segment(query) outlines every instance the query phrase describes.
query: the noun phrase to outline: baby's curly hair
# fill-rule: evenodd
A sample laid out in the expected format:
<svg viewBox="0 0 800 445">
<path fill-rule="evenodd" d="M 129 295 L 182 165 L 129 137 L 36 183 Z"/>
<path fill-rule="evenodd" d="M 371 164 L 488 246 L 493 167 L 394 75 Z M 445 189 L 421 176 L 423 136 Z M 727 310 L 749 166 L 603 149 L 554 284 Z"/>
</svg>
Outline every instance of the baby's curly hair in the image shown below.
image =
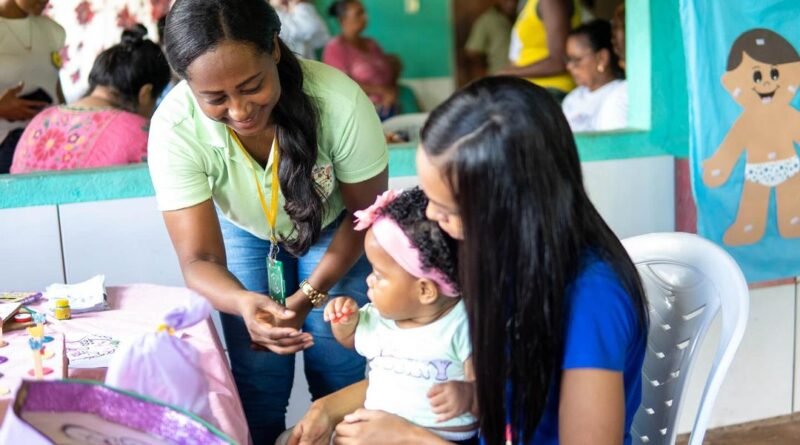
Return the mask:
<svg viewBox="0 0 800 445">
<path fill-rule="evenodd" d="M 457 242 L 443 231 L 436 222 L 428 219 L 425 213 L 429 200 L 418 186 L 401 192 L 396 198 L 380 211 L 380 215 L 391 219 L 395 221 L 412 243 L 420 252 L 423 271 L 440 270 L 448 280 L 458 289 Z"/>
</svg>

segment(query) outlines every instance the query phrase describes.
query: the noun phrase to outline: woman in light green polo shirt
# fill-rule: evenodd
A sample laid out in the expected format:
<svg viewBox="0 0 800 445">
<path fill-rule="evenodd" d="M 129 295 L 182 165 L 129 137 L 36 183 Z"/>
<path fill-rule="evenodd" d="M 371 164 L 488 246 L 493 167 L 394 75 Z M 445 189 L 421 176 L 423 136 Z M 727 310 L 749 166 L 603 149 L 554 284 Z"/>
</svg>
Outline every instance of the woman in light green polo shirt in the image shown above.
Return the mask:
<svg viewBox="0 0 800 445">
<path fill-rule="evenodd" d="M 363 258 L 363 235 L 353 231 L 352 212 L 368 206 L 387 188 L 388 155 L 380 122 L 368 97 L 347 76 L 320 63 L 298 60 L 279 39 L 280 23 L 274 10 L 263 0 L 178 0 L 168 15 L 165 32 L 166 51 L 171 66 L 184 80 L 168 94 L 152 119 L 149 144 L 149 164 L 156 195 L 188 286 L 207 298 L 220 311 L 232 367 L 255 443 L 272 443 L 282 429 L 294 374 L 294 353 L 304 349 L 305 373 L 315 399 L 364 378 L 364 362 L 358 355 L 338 345 L 318 309 L 328 295 L 350 295 L 365 303 L 369 266 Z M 285 296 L 286 310 L 274 300 Z"/>
</svg>

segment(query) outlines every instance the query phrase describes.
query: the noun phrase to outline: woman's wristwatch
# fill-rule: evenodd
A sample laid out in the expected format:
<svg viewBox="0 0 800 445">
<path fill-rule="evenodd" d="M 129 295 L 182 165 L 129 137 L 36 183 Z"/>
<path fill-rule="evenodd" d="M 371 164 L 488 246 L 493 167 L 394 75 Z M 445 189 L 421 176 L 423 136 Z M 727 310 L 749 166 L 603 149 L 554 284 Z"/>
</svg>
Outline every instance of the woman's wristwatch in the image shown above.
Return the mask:
<svg viewBox="0 0 800 445">
<path fill-rule="evenodd" d="M 300 289 L 309 299 L 314 308 L 319 308 L 324 304 L 328 298 L 328 294 L 324 292 L 321 292 L 314 288 L 307 280 L 303 280 L 300 284 Z"/>
</svg>

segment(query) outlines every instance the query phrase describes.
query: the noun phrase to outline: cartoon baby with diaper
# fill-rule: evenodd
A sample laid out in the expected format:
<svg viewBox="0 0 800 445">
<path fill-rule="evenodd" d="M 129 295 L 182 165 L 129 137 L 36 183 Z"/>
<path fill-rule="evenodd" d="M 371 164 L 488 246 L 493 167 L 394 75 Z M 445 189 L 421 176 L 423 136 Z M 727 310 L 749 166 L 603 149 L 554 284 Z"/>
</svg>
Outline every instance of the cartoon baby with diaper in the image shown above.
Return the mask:
<svg viewBox="0 0 800 445">
<path fill-rule="evenodd" d="M 780 35 L 768 29 L 752 29 L 740 35 L 733 44 L 727 61 L 727 72 L 721 77 L 724 87 L 744 110 L 731 127 L 715 154 L 703 162 L 703 182 L 710 187 L 718 187 L 727 182 L 743 151 L 746 155 L 744 185 L 736 219 L 724 234 L 723 243 L 730 246 L 746 245 L 758 242 L 764 234 L 766 228 L 771 191 L 775 190 L 779 234 L 785 238 L 800 238 L 800 161 L 794 143 L 800 143 L 800 112 L 790 105 L 800 85 L 800 56 L 794 47 Z"/>
</svg>

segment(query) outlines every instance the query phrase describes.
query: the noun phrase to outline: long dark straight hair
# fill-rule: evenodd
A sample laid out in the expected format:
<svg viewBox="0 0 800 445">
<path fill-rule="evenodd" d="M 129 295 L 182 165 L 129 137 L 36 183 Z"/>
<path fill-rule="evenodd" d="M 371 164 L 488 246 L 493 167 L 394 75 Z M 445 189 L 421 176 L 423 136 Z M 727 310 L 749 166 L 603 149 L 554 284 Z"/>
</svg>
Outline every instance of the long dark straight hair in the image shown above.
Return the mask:
<svg viewBox="0 0 800 445">
<path fill-rule="evenodd" d="M 490 445 L 503 444 L 507 414 L 514 426 L 515 440 L 530 441 L 543 413 L 550 388 L 559 383 L 565 328 L 565 302 L 570 284 L 576 279 L 587 253 L 592 252 L 612 267 L 633 301 L 643 327 L 647 324 L 644 295 L 637 271 L 619 241 L 592 205 L 583 187 L 580 162 L 572 134 L 557 102 L 543 89 L 519 78 L 491 77 L 469 85 L 433 111 L 422 131 L 422 148 L 440 166 L 453 191 L 463 226 L 463 239 L 459 259 L 459 276 L 469 318 L 482 434 Z M 512 383 L 511 412 L 506 412 L 506 382 Z"/>
<path fill-rule="evenodd" d="M 165 43 L 167 56 L 172 67 L 181 77 L 186 78 L 186 70 L 193 61 L 225 40 L 240 42 L 248 45 L 260 53 L 273 54 L 276 40 L 280 48 L 281 58 L 277 66 L 281 90 L 281 96 L 273 112 L 279 138 L 282 161 L 279 168 L 281 190 L 285 199 L 284 209 L 294 223 L 294 230 L 282 241 L 288 250 L 297 255 L 302 255 L 319 239 L 324 211 L 324 204 L 318 187 L 311 176 L 317 159 L 318 149 L 319 110 L 315 100 L 303 91 L 304 75 L 299 62 L 292 52 L 278 37 L 281 25 L 275 10 L 264 0 L 177 0 L 168 15 L 165 30 Z"/>
</svg>

